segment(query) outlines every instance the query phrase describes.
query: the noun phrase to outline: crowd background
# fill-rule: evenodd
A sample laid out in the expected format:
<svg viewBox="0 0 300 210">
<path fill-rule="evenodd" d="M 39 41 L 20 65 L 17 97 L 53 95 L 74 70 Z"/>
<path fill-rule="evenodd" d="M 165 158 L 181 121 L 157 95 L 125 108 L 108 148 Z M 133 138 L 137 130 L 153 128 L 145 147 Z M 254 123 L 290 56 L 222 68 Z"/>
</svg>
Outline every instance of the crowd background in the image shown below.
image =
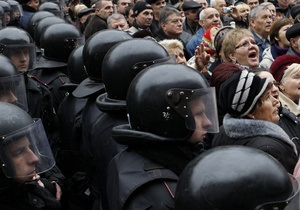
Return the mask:
<svg viewBox="0 0 300 210">
<path fill-rule="evenodd" d="M 115 210 L 130 209 L 254 209 L 272 205 L 272 209 L 283 209 L 288 205 L 293 209 L 299 209 L 300 144 L 300 3 L 296 0 L 209 0 L 69 0 L 0 0 L 0 161 L 2 165 L 0 176 L 0 208 L 5 210 L 16 209 Z M 247 202 L 243 201 L 254 191 L 258 193 Z M 207 196 L 213 201 L 208 203 Z"/>
</svg>

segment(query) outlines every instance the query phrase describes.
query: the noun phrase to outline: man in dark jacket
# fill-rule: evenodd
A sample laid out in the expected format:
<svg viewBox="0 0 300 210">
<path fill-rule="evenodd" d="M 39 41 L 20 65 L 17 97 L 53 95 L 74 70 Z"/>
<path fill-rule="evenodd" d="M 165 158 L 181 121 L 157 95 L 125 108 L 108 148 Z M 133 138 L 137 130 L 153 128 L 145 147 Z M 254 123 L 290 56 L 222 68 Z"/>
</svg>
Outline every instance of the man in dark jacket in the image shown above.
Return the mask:
<svg viewBox="0 0 300 210">
<path fill-rule="evenodd" d="M 107 22 L 106 22 L 108 17 L 113 14 L 113 4 L 111 0 L 100 0 L 96 2 L 95 7 L 95 15 L 92 17 L 91 18 L 86 26 L 84 31 L 85 39 L 86 40 L 92 35 L 98 31 L 109 28 L 107 26 Z"/>
</svg>

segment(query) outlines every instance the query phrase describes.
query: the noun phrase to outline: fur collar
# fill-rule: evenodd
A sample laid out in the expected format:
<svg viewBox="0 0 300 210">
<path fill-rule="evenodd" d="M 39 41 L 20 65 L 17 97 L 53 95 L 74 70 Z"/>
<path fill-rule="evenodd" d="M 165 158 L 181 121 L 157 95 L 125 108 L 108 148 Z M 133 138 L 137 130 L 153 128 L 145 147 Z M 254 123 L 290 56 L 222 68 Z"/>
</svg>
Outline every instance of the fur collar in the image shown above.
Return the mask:
<svg viewBox="0 0 300 210">
<path fill-rule="evenodd" d="M 298 154 L 295 145 L 283 129 L 274 123 L 266 121 L 240 118 L 233 118 L 228 114 L 226 114 L 223 121 L 223 124 L 226 135 L 227 135 L 231 138 L 244 138 L 257 136 L 261 135 L 262 136 L 268 136 L 276 138 L 281 140 L 292 146 L 292 147 L 297 155 Z"/>
</svg>

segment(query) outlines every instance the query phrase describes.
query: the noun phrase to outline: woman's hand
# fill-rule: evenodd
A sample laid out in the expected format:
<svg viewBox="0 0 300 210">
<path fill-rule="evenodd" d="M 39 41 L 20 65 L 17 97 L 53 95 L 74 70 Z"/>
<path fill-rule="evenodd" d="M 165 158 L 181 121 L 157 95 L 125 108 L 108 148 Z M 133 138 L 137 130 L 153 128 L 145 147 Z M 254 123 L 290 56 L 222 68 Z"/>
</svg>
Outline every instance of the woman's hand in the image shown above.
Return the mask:
<svg viewBox="0 0 300 210">
<path fill-rule="evenodd" d="M 209 62 L 210 60 L 210 56 L 209 54 L 205 52 L 203 44 L 201 43 L 200 45 L 196 47 L 195 54 L 195 67 L 197 71 L 201 72 Z"/>
</svg>

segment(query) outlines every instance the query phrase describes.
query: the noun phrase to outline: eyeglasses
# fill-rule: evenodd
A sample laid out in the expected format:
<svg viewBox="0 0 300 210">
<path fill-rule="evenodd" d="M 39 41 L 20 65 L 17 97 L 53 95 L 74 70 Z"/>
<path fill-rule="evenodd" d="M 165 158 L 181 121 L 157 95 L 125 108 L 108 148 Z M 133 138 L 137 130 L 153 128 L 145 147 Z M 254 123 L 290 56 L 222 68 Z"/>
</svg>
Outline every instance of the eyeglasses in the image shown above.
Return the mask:
<svg viewBox="0 0 300 210">
<path fill-rule="evenodd" d="M 246 40 L 242 43 L 236 46 L 235 45 L 235 49 L 237 49 L 243 47 L 249 47 L 250 44 L 255 45 L 257 45 L 257 42 L 253 39 L 249 39 L 251 40 Z"/>
</svg>

